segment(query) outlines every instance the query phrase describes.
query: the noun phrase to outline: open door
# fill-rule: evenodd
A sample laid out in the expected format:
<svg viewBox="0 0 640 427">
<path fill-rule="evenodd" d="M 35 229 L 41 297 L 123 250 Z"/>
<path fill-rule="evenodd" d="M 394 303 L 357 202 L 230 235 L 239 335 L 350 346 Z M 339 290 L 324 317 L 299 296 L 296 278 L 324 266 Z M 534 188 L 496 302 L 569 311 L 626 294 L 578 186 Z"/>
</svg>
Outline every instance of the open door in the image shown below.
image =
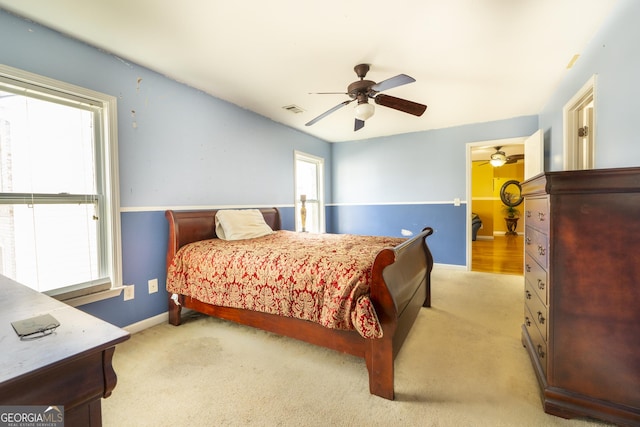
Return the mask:
<svg viewBox="0 0 640 427">
<path fill-rule="evenodd" d="M 526 180 L 534 176 L 544 172 L 544 141 L 542 129 L 540 129 L 525 140 L 524 145 L 525 162 L 524 163 L 524 179 Z"/>
<path fill-rule="evenodd" d="M 494 184 L 490 185 L 490 194 L 479 194 L 472 190 L 478 184 L 474 179 L 474 163 L 479 160 L 477 153 L 482 153 L 482 157 L 485 161 L 482 167 L 491 168 L 488 161 L 490 154 L 496 151 L 496 147 L 501 147 L 500 150 L 506 152 L 507 156 L 524 153 L 524 159 L 520 158 L 518 161 L 524 164 L 518 181 L 527 179 L 544 172 L 544 149 L 543 130 L 538 130 L 532 136 L 525 137 L 467 143 L 467 214 L 468 219 L 467 228 L 467 265 L 469 270 L 484 271 L 482 265 L 485 260 L 478 259 L 476 249 L 481 250 L 485 242 L 493 241 L 480 236 L 474 242 L 473 235 L 472 213 L 478 213 L 483 210 L 485 205 L 494 203 L 495 196 L 493 192 L 498 181 L 493 174 Z M 489 261 L 492 265 L 499 264 L 503 269 L 511 268 L 511 262 L 501 263 L 500 256 L 516 259 L 516 255 L 522 256 L 521 246 L 518 246 L 524 237 L 520 235 L 514 239 L 510 239 L 511 243 L 516 242 L 516 246 L 509 245 L 501 249 L 491 248 L 488 252 L 494 259 Z M 484 221 L 482 226 L 494 230 L 493 223 L 498 214 L 493 214 L 491 221 Z M 519 146 L 522 151 L 510 150 L 513 146 Z M 504 221 L 500 211 L 496 210 L 500 215 L 497 221 Z M 509 274 L 522 274 L 520 272 L 502 271 Z M 515 261 L 513 265 L 522 266 L 521 262 Z M 496 250 L 500 250 L 502 255 L 496 254 Z"/>
</svg>

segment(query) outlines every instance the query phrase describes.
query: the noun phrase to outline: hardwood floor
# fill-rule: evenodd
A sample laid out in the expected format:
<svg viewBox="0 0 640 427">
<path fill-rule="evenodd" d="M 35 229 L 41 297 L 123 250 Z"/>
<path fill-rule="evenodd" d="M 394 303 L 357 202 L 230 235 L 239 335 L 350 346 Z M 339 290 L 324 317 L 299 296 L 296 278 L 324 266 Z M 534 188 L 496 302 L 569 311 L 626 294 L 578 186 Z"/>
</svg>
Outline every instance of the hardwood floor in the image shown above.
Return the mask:
<svg viewBox="0 0 640 427">
<path fill-rule="evenodd" d="M 494 236 L 493 240 L 478 239 L 472 242 L 472 271 L 476 271 L 507 274 L 523 275 L 523 236 L 520 235 L 516 236 Z"/>
</svg>

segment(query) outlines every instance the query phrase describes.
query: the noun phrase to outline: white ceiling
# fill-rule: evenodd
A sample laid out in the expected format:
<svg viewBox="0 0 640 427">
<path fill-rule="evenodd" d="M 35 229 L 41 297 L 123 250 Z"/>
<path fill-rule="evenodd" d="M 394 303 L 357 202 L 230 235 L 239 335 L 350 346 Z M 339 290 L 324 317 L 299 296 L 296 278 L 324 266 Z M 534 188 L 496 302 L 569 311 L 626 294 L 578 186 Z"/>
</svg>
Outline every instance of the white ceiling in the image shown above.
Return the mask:
<svg viewBox="0 0 640 427">
<path fill-rule="evenodd" d="M 332 0 L 312 1 L 290 0 L 102 0 L 0 0 L 0 7 L 84 41 L 124 59 L 133 62 L 283 124 L 331 142 L 361 139 L 538 114 L 564 75 L 573 56 L 580 53 L 618 0 Z M 306 128 L 305 123 L 348 98 L 344 95 L 312 95 L 308 92 L 345 92 L 348 84 L 358 79 L 352 68 L 359 63 L 372 64 L 366 79 L 378 82 L 404 72 L 417 81 L 384 93 L 429 105 L 421 118 L 376 105 L 376 113 L 359 132 L 353 132 L 353 103 Z M 296 115 L 281 108 L 293 103 L 305 111 Z"/>
</svg>

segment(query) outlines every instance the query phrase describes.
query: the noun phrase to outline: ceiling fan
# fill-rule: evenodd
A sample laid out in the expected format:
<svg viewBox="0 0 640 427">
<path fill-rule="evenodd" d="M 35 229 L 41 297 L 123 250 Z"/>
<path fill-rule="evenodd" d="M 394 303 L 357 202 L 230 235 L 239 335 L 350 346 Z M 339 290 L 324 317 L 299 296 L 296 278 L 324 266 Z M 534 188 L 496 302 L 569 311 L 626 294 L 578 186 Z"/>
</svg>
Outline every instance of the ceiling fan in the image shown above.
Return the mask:
<svg viewBox="0 0 640 427">
<path fill-rule="evenodd" d="M 400 74 L 377 83 L 370 80 L 365 80 L 366 75 L 370 68 L 369 64 L 359 64 L 354 67 L 354 70 L 360 79 L 350 84 L 347 88 L 347 92 L 323 92 L 315 94 L 343 94 L 348 95 L 351 99 L 345 101 L 328 110 L 305 124 L 305 126 L 310 126 L 332 113 L 356 100 L 358 104 L 355 108 L 355 117 L 354 132 L 363 128 L 365 121 L 373 115 L 375 110 L 374 106 L 368 103 L 368 99 L 373 99 L 376 104 L 417 116 L 421 116 L 428 106 L 422 104 L 380 93 L 386 90 L 410 83 L 415 82 L 415 79 L 405 74 Z"/>
<path fill-rule="evenodd" d="M 506 156 L 504 151 L 501 151 L 502 146 L 495 147 L 496 151 L 495 153 L 491 154 L 489 161 L 488 161 L 480 165 L 490 164 L 495 167 L 499 167 L 505 164 L 511 164 L 515 163 L 519 160 L 524 159 L 524 154 L 517 154 Z"/>
</svg>

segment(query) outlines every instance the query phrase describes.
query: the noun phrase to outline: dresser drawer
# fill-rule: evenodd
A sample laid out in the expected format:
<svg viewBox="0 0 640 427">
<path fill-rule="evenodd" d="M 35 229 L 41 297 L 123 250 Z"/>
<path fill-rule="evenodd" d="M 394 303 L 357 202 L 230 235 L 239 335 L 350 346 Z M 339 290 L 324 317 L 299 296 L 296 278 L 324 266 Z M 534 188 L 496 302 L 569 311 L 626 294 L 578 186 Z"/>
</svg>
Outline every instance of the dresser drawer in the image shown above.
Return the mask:
<svg viewBox="0 0 640 427">
<path fill-rule="evenodd" d="M 544 372 L 545 376 L 547 371 L 547 343 L 542 337 L 538 329 L 534 324 L 531 314 L 525 304 L 525 324 L 527 332 L 533 344 L 533 347 L 531 353 L 536 355 Z"/>
<path fill-rule="evenodd" d="M 525 304 L 531 315 L 531 320 L 538 328 L 542 337 L 546 341 L 547 339 L 548 311 L 547 307 L 540 299 L 529 282 L 525 280 Z"/>
<path fill-rule="evenodd" d="M 548 305 L 548 280 L 547 271 L 541 266 L 536 261 L 529 253 L 525 253 L 525 277 L 527 281 L 529 281 L 532 287 L 545 305 Z"/>
<path fill-rule="evenodd" d="M 548 238 L 546 234 L 535 229 L 529 226 L 525 226 L 525 237 L 524 241 L 525 245 L 525 252 L 529 254 L 545 269 L 548 267 L 547 256 L 548 258 Z"/>
<path fill-rule="evenodd" d="M 533 198 L 525 200 L 525 218 L 526 224 L 548 234 L 549 230 L 549 211 L 548 198 Z"/>
</svg>

